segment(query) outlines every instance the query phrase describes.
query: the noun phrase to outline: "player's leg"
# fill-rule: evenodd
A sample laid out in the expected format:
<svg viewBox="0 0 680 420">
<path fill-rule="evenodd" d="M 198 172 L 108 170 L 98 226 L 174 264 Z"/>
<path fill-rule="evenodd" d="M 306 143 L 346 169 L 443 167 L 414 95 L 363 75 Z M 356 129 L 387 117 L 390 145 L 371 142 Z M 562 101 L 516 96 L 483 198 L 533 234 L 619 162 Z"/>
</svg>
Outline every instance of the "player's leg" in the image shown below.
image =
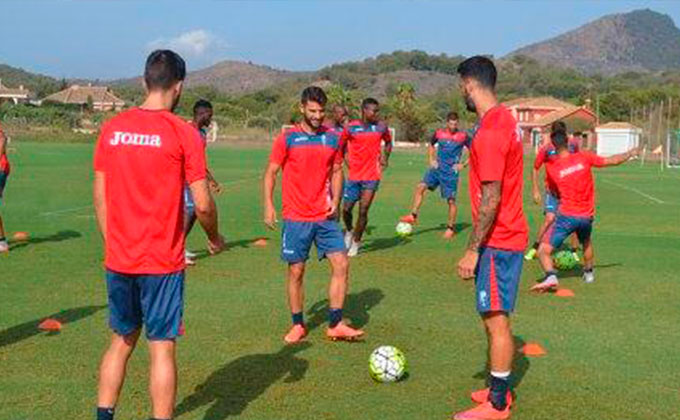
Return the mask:
<svg viewBox="0 0 680 420">
<path fill-rule="evenodd" d="M 578 253 L 579 246 L 581 245 L 578 239 L 578 235 L 573 233 L 570 237 L 570 250 L 572 254 L 572 255 L 576 262 L 580 262 L 580 259 Z"/>
<path fill-rule="evenodd" d="M 581 222 L 576 234 L 580 243 L 582 244 L 583 248 L 584 265 L 583 280 L 587 283 L 591 283 L 595 280 L 593 271 L 594 265 L 594 247 L 592 241 L 592 219 L 583 219 Z"/>
<path fill-rule="evenodd" d="M 414 194 L 412 206 L 410 214 L 400 218 L 400 221 L 413 224 L 417 222 L 420 207 L 421 207 L 423 199 L 427 190 L 433 191 L 435 189 L 439 186 L 439 179 L 436 171 L 434 168 L 430 168 L 424 175 L 422 180 L 417 184 Z"/>
<path fill-rule="evenodd" d="M 561 246 L 566 239 L 573 231 L 573 227 L 568 217 L 558 216 L 545 234 L 548 240 L 541 242 L 538 253 L 540 263 L 545 273 L 544 279 L 539 283 L 533 286 L 530 290 L 541 292 L 555 289 L 559 284 L 559 280 L 552 259 L 552 252 Z"/>
<path fill-rule="evenodd" d="M 377 185 L 376 181 L 375 186 L 371 185 L 361 191 L 361 197 L 359 203 L 359 209 L 357 222 L 354 228 L 352 243 L 348 251 L 348 256 L 352 257 L 357 255 L 361 245 L 362 238 L 368 223 L 368 214 L 376 193 Z"/>
<path fill-rule="evenodd" d="M 193 196 L 189 190 L 188 186 L 185 186 L 184 191 L 184 203 L 185 207 L 184 216 L 184 232 L 186 238 L 191 231 L 196 221 L 195 204 L 193 200 Z M 188 265 L 195 265 L 195 261 L 196 255 L 188 250 L 185 250 L 185 263 Z"/>
<path fill-rule="evenodd" d="M 3 222 L 1 215 L 0 216 L 0 252 L 9 252 L 9 245 L 7 240 Z M 0 171 L 0 206 L 2 203 L 4 189 L 7 181 L 7 174 Z"/>
<path fill-rule="evenodd" d="M 539 227 L 535 241 L 532 246 L 527 252 L 525 256 L 525 260 L 531 260 L 536 257 L 540 244 L 556 219 L 557 210 L 559 205 L 559 202 L 556 197 L 549 193 L 546 193 L 544 200 L 544 219 Z"/>
<path fill-rule="evenodd" d="M 345 244 L 346 248 L 350 247 L 352 242 L 354 226 L 353 221 L 353 209 L 356 203 L 360 199 L 361 189 L 359 182 L 349 180 L 345 180 L 343 191 L 342 218 L 345 225 Z"/>
<path fill-rule="evenodd" d="M 297 343 L 305 337 L 307 332 L 305 327 L 303 314 L 304 306 L 304 276 L 310 248 L 314 238 L 314 223 L 308 222 L 284 221 L 282 232 L 282 247 L 281 258 L 288 263 L 286 278 L 286 286 L 289 308 L 291 313 L 292 327 L 284 338 L 285 342 L 290 344 Z"/>
<path fill-rule="evenodd" d="M 140 291 L 134 277 L 107 271 L 106 275 L 109 311 L 109 324 L 113 332 L 110 343 L 101 360 L 99 370 L 97 413 L 98 420 L 109 420 L 113 419 L 114 412 L 125 378 L 127 363 L 136 345 L 142 324 L 143 317 L 141 307 Z"/>
<path fill-rule="evenodd" d="M 458 181 L 458 176 L 452 178 L 450 177 L 443 179 L 440 186 L 442 198 L 446 200 L 448 204 L 448 211 L 447 226 L 443 236 L 444 239 L 450 239 L 454 237 L 456 233 L 456 225 L 457 209 L 456 200 Z"/>
<path fill-rule="evenodd" d="M 152 404 L 153 419 L 172 419 L 176 399 L 177 381 L 177 371 L 175 354 L 176 340 L 182 333 L 182 325 L 184 301 L 184 271 L 179 271 L 162 275 L 152 275 L 140 276 L 137 280 L 138 286 L 141 291 L 141 305 L 143 313 L 150 358 L 150 374 L 149 388 Z"/>
</svg>

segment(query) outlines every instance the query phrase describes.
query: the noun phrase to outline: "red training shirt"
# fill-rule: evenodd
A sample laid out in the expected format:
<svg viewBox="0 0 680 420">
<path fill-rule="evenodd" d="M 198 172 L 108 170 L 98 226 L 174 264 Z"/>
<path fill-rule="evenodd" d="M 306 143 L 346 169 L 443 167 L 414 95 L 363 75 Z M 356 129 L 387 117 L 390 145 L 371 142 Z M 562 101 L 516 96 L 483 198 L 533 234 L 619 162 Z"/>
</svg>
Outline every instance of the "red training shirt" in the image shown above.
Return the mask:
<svg viewBox="0 0 680 420">
<path fill-rule="evenodd" d="M 5 143 L 5 148 L 4 152 L 0 157 L 0 172 L 7 174 L 11 173 L 10 172 L 10 165 L 7 156 L 7 143 Z M 4 135 L 2 129 L 1 125 L 0 128 L 0 136 Z"/>
<path fill-rule="evenodd" d="M 185 239 L 183 227 L 183 189 L 186 182 L 190 184 L 206 177 L 205 155 L 199 135 L 195 128 L 168 111 L 154 111 L 134 108 L 119 114 L 103 125 L 94 155 L 94 170 L 105 173 L 107 214 L 105 264 L 109 270 L 129 274 L 165 274 L 185 269 L 184 255 Z"/>
<path fill-rule="evenodd" d="M 292 221 L 321 221 L 326 219 L 326 215 L 332 203 L 330 181 L 333 164 L 342 164 L 344 138 L 335 131 L 331 131 L 323 125 L 318 132 L 311 134 L 305 132 L 300 126 L 296 125 L 280 134 L 274 141 L 269 161 L 282 166 L 282 186 L 283 218 Z"/>
<path fill-rule="evenodd" d="M 375 124 L 365 124 L 360 120 L 354 120 L 349 123 L 345 129 L 344 135 L 347 141 L 348 164 L 349 170 L 348 179 L 352 181 L 373 181 L 381 179 L 382 169 L 380 165 L 381 147 L 382 142 L 391 144 L 392 140 L 391 134 L 387 125 L 382 122 Z"/>
<path fill-rule="evenodd" d="M 566 216 L 589 218 L 595 216 L 595 198 L 594 181 L 591 168 L 605 166 L 605 159 L 591 152 L 578 152 L 565 157 L 559 157 L 546 165 L 547 176 L 552 189 L 557 192 L 559 200 L 559 213 Z"/>
<path fill-rule="evenodd" d="M 496 106 L 488 111 L 481 120 L 479 128 L 472 141 L 470 149 L 470 166 L 469 185 L 473 223 L 477 225 L 481 200 L 483 182 L 501 181 L 501 197 L 496 218 L 487 237 L 480 245 L 511 251 L 523 251 L 528 241 L 528 225 L 523 212 L 523 149 L 516 121 L 510 112 L 503 106 Z"/>
</svg>

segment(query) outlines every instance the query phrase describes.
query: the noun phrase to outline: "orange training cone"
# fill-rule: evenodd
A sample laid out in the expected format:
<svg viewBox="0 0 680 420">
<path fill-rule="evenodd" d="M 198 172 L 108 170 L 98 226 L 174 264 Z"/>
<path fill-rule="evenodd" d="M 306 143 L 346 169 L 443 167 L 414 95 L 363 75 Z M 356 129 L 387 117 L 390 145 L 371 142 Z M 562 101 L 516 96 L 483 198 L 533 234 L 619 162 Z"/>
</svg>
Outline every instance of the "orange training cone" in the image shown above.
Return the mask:
<svg viewBox="0 0 680 420">
<path fill-rule="evenodd" d="M 575 295 L 573 291 L 569 289 L 564 289 L 560 288 L 555 293 L 554 292 L 555 296 L 566 298 L 574 297 Z"/>
<path fill-rule="evenodd" d="M 268 239 L 266 238 L 257 238 L 253 243 L 254 246 L 259 247 L 266 247 L 268 243 Z"/>
<path fill-rule="evenodd" d="M 40 330 L 47 331 L 60 331 L 62 327 L 62 323 L 59 321 L 55 319 L 47 318 L 40 323 L 38 327 Z"/>
<path fill-rule="evenodd" d="M 29 237 L 28 233 L 26 232 L 21 231 L 19 232 L 14 233 L 13 238 L 16 241 L 27 241 Z"/>
<path fill-rule="evenodd" d="M 531 342 L 532 343 L 526 343 L 519 351 L 529 357 L 540 357 L 546 355 L 547 353 L 546 351 L 540 344 Z"/>
</svg>

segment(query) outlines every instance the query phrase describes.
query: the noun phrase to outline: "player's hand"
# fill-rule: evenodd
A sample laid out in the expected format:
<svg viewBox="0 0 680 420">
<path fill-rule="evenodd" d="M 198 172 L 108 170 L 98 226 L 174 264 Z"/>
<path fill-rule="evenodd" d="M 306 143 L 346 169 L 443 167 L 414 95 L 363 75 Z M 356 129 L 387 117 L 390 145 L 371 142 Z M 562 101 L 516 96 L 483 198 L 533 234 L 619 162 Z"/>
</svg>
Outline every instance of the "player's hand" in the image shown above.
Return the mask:
<svg viewBox="0 0 680 420">
<path fill-rule="evenodd" d="M 208 243 L 208 250 L 211 255 L 215 255 L 223 251 L 226 247 L 224 238 L 222 235 L 218 235 L 217 239 L 215 240 L 209 240 Z"/>
<path fill-rule="evenodd" d="M 458 263 L 457 268 L 457 272 L 459 277 L 464 280 L 468 280 L 474 277 L 476 267 L 478 262 L 479 256 L 479 252 L 471 250 L 466 250 L 465 254 Z"/>
<path fill-rule="evenodd" d="M 380 160 L 380 164 L 382 169 L 384 169 L 388 168 L 389 165 L 388 160 L 386 157 L 382 156 Z"/>
<path fill-rule="evenodd" d="M 326 219 L 330 220 L 334 220 L 337 218 L 338 210 L 339 203 L 332 203 L 330 207 L 328 209 L 326 213 Z"/>
<path fill-rule="evenodd" d="M 277 221 L 276 210 L 272 207 L 268 206 L 265 208 L 264 215 L 264 223 L 268 228 L 272 230 L 276 230 Z"/>
<path fill-rule="evenodd" d="M 464 165 L 462 164 L 455 164 L 453 167 L 456 172 L 459 172 L 463 170 L 464 169 Z"/>
<path fill-rule="evenodd" d="M 541 205 L 542 200 L 540 192 L 538 189 L 534 189 L 532 195 L 533 195 L 533 199 L 536 205 Z"/>
<path fill-rule="evenodd" d="M 212 192 L 216 194 L 220 194 L 222 192 L 222 188 L 220 184 L 216 181 L 212 180 L 214 181 L 210 181 L 209 186 Z"/>
<path fill-rule="evenodd" d="M 431 160 L 429 164 L 430 168 L 434 169 L 438 169 L 439 166 L 437 161 L 435 160 Z"/>
</svg>

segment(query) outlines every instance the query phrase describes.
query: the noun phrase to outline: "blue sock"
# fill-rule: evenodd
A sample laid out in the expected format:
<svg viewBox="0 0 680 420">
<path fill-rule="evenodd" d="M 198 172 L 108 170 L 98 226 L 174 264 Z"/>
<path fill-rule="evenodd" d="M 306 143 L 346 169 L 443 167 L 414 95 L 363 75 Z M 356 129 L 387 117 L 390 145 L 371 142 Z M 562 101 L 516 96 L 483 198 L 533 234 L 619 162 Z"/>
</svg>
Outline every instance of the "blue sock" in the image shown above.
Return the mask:
<svg viewBox="0 0 680 420">
<path fill-rule="evenodd" d="M 507 405 L 507 393 L 509 389 L 509 376 L 502 377 L 498 377 L 491 374 L 490 377 L 490 388 L 489 399 L 493 407 L 498 410 L 504 410 Z"/>
<path fill-rule="evenodd" d="M 292 321 L 294 325 L 304 325 L 303 314 L 302 312 L 297 312 L 299 313 L 292 313 Z"/>
<path fill-rule="evenodd" d="M 330 328 L 334 328 L 336 326 L 340 323 L 342 319 L 343 311 L 342 309 L 336 309 L 330 308 L 329 311 L 329 324 Z"/>
<path fill-rule="evenodd" d="M 96 419 L 99 420 L 113 420 L 114 418 L 114 408 L 110 408 L 98 407 L 97 410 L 97 414 Z"/>
</svg>

